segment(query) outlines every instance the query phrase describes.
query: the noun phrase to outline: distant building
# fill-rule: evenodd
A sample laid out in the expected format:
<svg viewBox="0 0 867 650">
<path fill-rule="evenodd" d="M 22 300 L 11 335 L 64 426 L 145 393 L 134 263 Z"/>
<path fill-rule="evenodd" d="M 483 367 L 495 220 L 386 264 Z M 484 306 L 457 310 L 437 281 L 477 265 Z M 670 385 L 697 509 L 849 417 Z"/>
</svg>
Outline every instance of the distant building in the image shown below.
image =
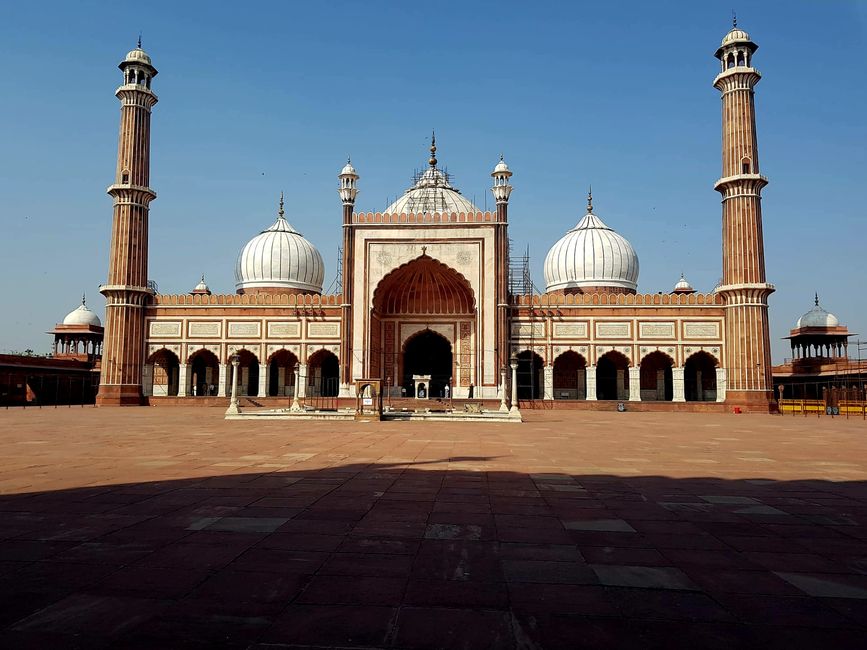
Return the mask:
<svg viewBox="0 0 867 650">
<path fill-rule="evenodd" d="M 84 297 L 81 305 L 70 313 L 49 333 L 54 335 L 53 353 L 50 357 L 31 355 L 0 355 L 0 406 L 75 404 L 94 404 L 99 382 L 99 375 L 103 338 L 103 329 L 99 317 L 86 306 Z"/>
<path fill-rule="evenodd" d="M 157 72 L 149 55 L 138 46 L 119 64 L 124 80 L 115 93 L 121 102 L 121 124 L 116 176 L 110 188 L 114 210 L 108 280 L 101 290 L 106 298 L 106 342 L 98 404 L 137 405 L 168 397 L 226 397 L 232 384 L 231 358 L 238 354 L 240 394 L 262 398 L 291 396 L 299 376 L 299 395 L 353 398 L 357 378 L 381 378 L 394 398 L 414 393 L 413 375 L 430 375 L 429 393 L 440 396 L 448 385 L 452 397 L 496 400 L 508 390 L 513 359 L 517 362 L 518 397 L 564 405 L 605 401 L 700 403 L 768 412 L 773 406 L 767 299 L 775 288 L 766 282 L 760 193 L 768 180 L 760 174 L 753 90 L 761 75 L 751 64 L 757 45 L 736 25 L 726 34 L 715 54 L 720 66 L 713 85 L 722 93 L 722 176 L 714 186 L 722 194 L 722 284 L 710 293 L 697 293 L 682 276 L 671 292 L 638 293 L 639 263 L 635 248 L 597 215 L 589 195 L 585 214 L 550 250 L 544 261 L 546 288 L 541 294 L 515 283 L 509 258 L 508 211 L 513 172 L 501 157 L 491 172 L 495 211 L 482 211 L 461 193 L 438 162 L 436 142 L 432 137 L 429 162 L 405 192 L 381 212 L 355 211 L 359 174 L 349 160 L 338 174 L 342 219 L 333 223 L 342 230 L 341 292 L 323 296 L 324 264 L 318 249 L 287 221 L 282 195 L 276 220 L 242 247 L 237 261 L 235 294 L 213 294 L 203 281 L 186 295 L 157 295 L 148 284 L 148 206 L 156 196 L 149 183 L 151 111 L 158 101 L 151 86 Z"/>
<path fill-rule="evenodd" d="M 838 401 L 844 398 L 849 401 L 863 401 L 865 397 L 864 390 L 867 385 L 867 359 L 852 358 L 849 349 L 849 339 L 855 335 L 849 332 L 847 327 L 839 322 L 837 316 L 821 308 L 817 294 L 812 308 L 798 319 L 787 338 L 790 342 L 792 357 L 773 368 L 774 382 L 777 388 L 777 396 L 785 400 L 807 400 Z M 854 356 L 859 357 L 859 350 Z"/>
</svg>

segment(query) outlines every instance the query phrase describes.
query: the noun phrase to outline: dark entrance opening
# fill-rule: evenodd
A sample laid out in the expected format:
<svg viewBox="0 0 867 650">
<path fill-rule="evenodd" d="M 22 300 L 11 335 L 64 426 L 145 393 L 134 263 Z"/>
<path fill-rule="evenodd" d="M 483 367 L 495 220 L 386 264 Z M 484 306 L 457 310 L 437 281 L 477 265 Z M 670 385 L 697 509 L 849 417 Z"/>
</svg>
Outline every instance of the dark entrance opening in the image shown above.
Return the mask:
<svg viewBox="0 0 867 650">
<path fill-rule="evenodd" d="M 541 357 L 534 352 L 526 350 L 517 355 L 518 366 L 516 371 L 517 385 L 517 395 L 519 400 L 534 400 L 542 398 L 544 385 L 544 378 L 543 369 L 544 363 Z"/>
<path fill-rule="evenodd" d="M 615 351 L 611 351 L 600 357 L 597 363 L 597 400 L 605 400 L 628 399 L 628 360 L 621 354 Z M 622 385 L 622 395 L 618 396 L 619 383 Z"/>
<path fill-rule="evenodd" d="M 450 343 L 442 336 L 430 330 L 426 330 L 411 338 L 404 346 L 403 383 L 407 396 L 414 396 L 414 386 L 413 375 L 431 375 L 429 394 L 430 398 L 440 398 L 444 396 L 445 386 L 449 384 L 452 374 L 452 352 Z"/>
</svg>

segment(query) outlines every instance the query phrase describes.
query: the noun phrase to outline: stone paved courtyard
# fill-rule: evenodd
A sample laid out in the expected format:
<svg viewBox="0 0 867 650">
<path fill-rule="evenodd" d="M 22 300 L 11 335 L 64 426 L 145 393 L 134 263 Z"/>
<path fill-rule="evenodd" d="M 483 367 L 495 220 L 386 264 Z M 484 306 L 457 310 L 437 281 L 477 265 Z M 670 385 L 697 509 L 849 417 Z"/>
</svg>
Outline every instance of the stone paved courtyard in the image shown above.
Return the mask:
<svg viewBox="0 0 867 650">
<path fill-rule="evenodd" d="M 405 648 L 744 648 L 864 647 L 867 618 L 867 425 L 861 420 L 737 415 L 526 411 L 524 425 L 456 423 L 372 423 L 224 421 L 220 410 L 201 408 L 0 410 L 0 646 L 14 648 L 267 648 L 285 646 Z"/>
</svg>

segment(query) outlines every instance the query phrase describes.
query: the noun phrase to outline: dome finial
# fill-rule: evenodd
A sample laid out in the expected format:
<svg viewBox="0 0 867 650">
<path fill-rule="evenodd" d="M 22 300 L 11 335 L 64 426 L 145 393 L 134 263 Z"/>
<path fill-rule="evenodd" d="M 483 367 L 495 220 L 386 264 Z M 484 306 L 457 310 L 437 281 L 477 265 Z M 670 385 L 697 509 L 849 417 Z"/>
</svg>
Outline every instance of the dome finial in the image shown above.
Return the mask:
<svg viewBox="0 0 867 650">
<path fill-rule="evenodd" d="M 285 214 L 284 207 L 284 195 L 283 191 L 281 191 L 279 204 L 279 208 L 278 212 L 279 218 L 283 219 Z"/>
<path fill-rule="evenodd" d="M 141 49 L 142 45 L 141 40 L 141 31 L 140 31 L 137 42 L 137 48 L 140 49 Z"/>
<path fill-rule="evenodd" d="M 817 308 L 819 305 L 818 293 L 816 292 L 815 291 L 814 303 Z"/>
<path fill-rule="evenodd" d="M 733 8 L 732 13 L 732 21 L 733 29 L 737 28 L 737 19 L 736 12 Z"/>
<path fill-rule="evenodd" d="M 436 154 L 437 147 L 436 146 L 435 130 L 432 130 L 432 137 L 431 141 L 430 152 L 431 156 L 429 160 L 430 167 L 436 167 L 437 163 Z"/>
<path fill-rule="evenodd" d="M 591 214 L 592 214 L 593 210 L 592 199 L 592 185 L 589 187 L 587 205 L 587 212 Z"/>
<path fill-rule="evenodd" d="M 83 293 L 82 296 L 82 306 L 86 306 L 86 293 Z"/>
</svg>

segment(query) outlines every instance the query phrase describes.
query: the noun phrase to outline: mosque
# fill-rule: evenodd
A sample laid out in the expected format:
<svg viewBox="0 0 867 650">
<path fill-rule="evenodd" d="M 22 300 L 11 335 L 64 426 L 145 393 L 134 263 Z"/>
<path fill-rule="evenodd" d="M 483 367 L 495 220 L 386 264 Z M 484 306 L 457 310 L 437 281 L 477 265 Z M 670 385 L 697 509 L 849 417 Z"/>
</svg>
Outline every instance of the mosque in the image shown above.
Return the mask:
<svg viewBox="0 0 867 650">
<path fill-rule="evenodd" d="M 203 279 L 187 295 L 158 294 L 148 279 L 148 214 L 156 195 L 149 182 L 150 116 L 158 98 L 154 91 L 157 69 L 140 44 L 121 61 L 122 83 L 115 93 L 122 105 L 116 176 L 108 191 L 114 202 L 108 279 L 100 290 L 107 300 L 98 405 L 131 405 L 185 402 L 204 397 L 225 398 L 231 390 L 236 359 L 240 394 L 253 398 L 354 399 L 356 379 L 377 377 L 395 399 L 415 397 L 418 376 L 429 377 L 425 396 L 449 395 L 456 399 L 501 400 L 516 380 L 519 400 L 576 408 L 601 407 L 604 401 L 705 410 L 738 408 L 766 412 L 774 407 L 768 324 L 768 297 L 775 288 L 766 282 L 760 194 L 768 179 L 760 174 L 753 89 L 762 76 L 751 64 L 757 45 L 735 24 L 715 52 L 720 65 L 713 83 L 722 99 L 722 174 L 713 187 L 722 195 L 722 282 L 710 293 L 697 293 L 682 276 L 671 290 L 639 292 L 639 259 L 634 247 L 603 218 L 588 195 L 585 213 L 550 249 L 544 261 L 545 292 L 517 290 L 510 277 L 508 224 L 513 172 L 501 156 L 491 172 L 495 211 L 482 211 L 462 194 L 438 162 L 435 138 L 426 167 L 400 197 L 380 213 L 355 208 L 362 177 L 350 161 L 337 174 L 342 226 L 341 290 L 335 295 L 323 294 L 324 264 L 318 249 L 287 220 L 282 196 L 275 216 L 241 248 L 235 267 L 235 293 L 213 293 Z"/>
</svg>

